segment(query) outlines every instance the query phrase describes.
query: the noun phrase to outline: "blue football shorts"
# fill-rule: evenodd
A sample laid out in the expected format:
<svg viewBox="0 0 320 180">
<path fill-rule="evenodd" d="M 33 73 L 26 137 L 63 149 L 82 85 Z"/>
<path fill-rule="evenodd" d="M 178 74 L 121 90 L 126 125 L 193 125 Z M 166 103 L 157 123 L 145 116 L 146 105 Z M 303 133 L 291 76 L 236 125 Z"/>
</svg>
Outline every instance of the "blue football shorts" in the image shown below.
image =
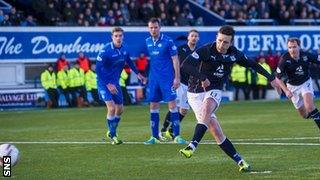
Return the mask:
<svg viewBox="0 0 320 180">
<path fill-rule="evenodd" d="M 147 98 L 149 102 L 159 102 L 163 100 L 163 101 L 167 102 L 175 100 L 177 97 L 176 92 L 177 91 L 172 88 L 173 82 L 174 81 L 164 81 L 160 82 L 156 81 L 150 81 L 148 85 Z"/>
<path fill-rule="evenodd" d="M 118 91 L 117 94 L 111 94 L 111 93 L 108 89 L 106 85 L 104 86 L 99 85 L 98 87 L 98 91 L 100 99 L 106 102 L 107 101 L 114 101 L 116 105 L 117 104 L 123 104 L 123 96 L 121 88 L 119 85 L 115 85 Z"/>
</svg>

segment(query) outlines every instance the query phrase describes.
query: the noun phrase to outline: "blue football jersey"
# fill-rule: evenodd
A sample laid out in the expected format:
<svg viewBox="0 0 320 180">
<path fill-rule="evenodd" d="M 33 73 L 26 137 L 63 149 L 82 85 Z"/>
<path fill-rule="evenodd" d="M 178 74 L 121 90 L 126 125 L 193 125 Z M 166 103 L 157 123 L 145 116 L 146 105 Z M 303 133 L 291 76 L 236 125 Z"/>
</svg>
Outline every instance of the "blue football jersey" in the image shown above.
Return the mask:
<svg viewBox="0 0 320 180">
<path fill-rule="evenodd" d="M 113 43 L 111 42 L 105 46 L 105 48 L 98 54 L 96 64 L 97 81 L 99 86 L 104 86 L 109 83 L 116 84 L 114 85 L 119 85 L 119 82 L 120 76 L 126 62 L 135 73 L 137 73 L 138 72 L 135 66 L 131 60 L 129 54 L 128 49 L 124 44 L 119 48 L 115 47 Z"/>
<path fill-rule="evenodd" d="M 157 78 L 165 79 L 169 79 L 174 78 L 174 71 L 172 59 L 171 57 L 177 55 L 177 48 L 171 38 L 163 34 L 160 34 L 159 40 L 155 41 L 154 41 L 152 37 L 147 38 L 146 41 L 147 48 L 150 59 L 150 78 L 159 79 Z"/>
</svg>

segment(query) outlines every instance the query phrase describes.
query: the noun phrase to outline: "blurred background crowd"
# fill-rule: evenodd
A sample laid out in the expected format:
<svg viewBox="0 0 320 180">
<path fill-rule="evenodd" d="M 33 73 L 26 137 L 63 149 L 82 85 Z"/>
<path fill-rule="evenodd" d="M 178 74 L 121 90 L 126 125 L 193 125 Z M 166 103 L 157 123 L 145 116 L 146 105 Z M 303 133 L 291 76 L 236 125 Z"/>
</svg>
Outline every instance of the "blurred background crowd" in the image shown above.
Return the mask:
<svg viewBox="0 0 320 180">
<path fill-rule="evenodd" d="M 207 18 L 200 15 L 196 15 L 191 12 L 189 3 L 186 0 L 180 7 L 177 0 L 12 0 L 8 2 L 14 7 L 7 10 L 0 10 L 0 24 L 3 26 L 116 26 L 136 26 L 145 25 L 148 19 L 152 17 L 157 17 L 161 19 L 162 25 L 167 26 L 204 26 L 203 18 Z M 219 18 L 225 19 L 226 23 L 238 25 L 274 25 L 307 24 L 314 25 L 319 24 L 320 12 L 320 0 L 272 0 L 268 1 L 264 0 L 195 0 L 191 2 L 201 5 L 203 9 L 209 11 Z"/>
</svg>

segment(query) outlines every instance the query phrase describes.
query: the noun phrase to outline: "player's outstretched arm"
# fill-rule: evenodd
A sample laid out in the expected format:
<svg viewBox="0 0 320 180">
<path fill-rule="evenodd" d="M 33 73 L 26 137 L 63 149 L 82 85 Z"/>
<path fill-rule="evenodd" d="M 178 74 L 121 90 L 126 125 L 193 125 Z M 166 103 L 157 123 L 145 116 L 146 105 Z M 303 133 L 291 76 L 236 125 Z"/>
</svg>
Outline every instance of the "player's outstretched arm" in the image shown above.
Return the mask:
<svg viewBox="0 0 320 180">
<path fill-rule="evenodd" d="M 320 64 L 320 54 L 318 54 L 308 53 L 308 58 L 309 62 L 317 64 Z"/>
<path fill-rule="evenodd" d="M 146 76 L 145 78 L 142 74 L 139 73 L 137 69 L 135 64 L 133 62 L 129 56 L 129 53 L 126 59 L 126 62 L 131 69 L 137 74 L 137 78 L 144 84 L 148 83 L 147 82 Z"/>
<path fill-rule="evenodd" d="M 137 76 L 137 78 L 144 84 L 148 83 L 147 82 L 147 78 L 145 77 L 140 73 L 138 73 Z"/>
<path fill-rule="evenodd" d="M 110 94 L 117 94 L 118 92 L 118 91 L 115 85 L 110 83 L 108 83 L 107 86 L 108 90 L 112 93 Z"/>
<path fill-rule="evenodd" d="M 199 67 L 200 62 L 200 58 L 197 52 L 194 52 L 190 55 L 189 55 L 181 65 L 181 67 L 182 71 L 190 75 L 198 78 L 202 81 L 205 81 L 207 78 L 207 76 L 199 72 L 199 69 L 196 67 Z"/>
<path fill-rule="evenodd" d="M 245 56 L 243 55 L 240 59 L 239 64 L 245 67 L 250 67 L 260 74 L 266 77 L 270 83 L 273 88 L 277 91 L 279 95 L 282 93 L 281 90 L 282 89 L 279 83 L 281 83 L 277 80 L 276 80 L 275 76 L 271 74 L 266 70 L 258 63 L 255 61 L 249 59 Z"/>
<path fill-rule="evenodd" d="M 284 93 L 285 93 L 286 97 L 290 99 L 293 95 L 292 93 L 287 87 L 282 80 L 276 77 L 275 81 L 279 84 L 280 88 L 278 88 L 276 89 L 279 95 L 281 94 L 281 88 Z"/>
<path fill-rule="evenodd" d="M 129 54 L 126 59 L 126 62 L 131 69 L 132 70 L 138 75 L 139 72 L 138 71 L 135 65 L 129 56 Z"/>
</svg>

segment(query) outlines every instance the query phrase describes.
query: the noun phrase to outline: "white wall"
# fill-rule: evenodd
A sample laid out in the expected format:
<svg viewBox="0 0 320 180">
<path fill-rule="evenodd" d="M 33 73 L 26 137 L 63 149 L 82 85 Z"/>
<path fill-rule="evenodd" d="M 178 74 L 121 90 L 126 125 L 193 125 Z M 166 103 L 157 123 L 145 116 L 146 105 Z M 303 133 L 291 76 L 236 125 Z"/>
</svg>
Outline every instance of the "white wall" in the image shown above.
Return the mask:
<svg viewBox="0 0 320 180">
<path fill-rule="evenodd" d="M 0 89 L 3 87 L 7 86 L 16 85 L 20 85 L 24 84 L 25 78 L 25 69 L 23 64 L 16 64 L 10 63 L 12 64 L 1 64 L 0 67 Z"/>
</svg>

